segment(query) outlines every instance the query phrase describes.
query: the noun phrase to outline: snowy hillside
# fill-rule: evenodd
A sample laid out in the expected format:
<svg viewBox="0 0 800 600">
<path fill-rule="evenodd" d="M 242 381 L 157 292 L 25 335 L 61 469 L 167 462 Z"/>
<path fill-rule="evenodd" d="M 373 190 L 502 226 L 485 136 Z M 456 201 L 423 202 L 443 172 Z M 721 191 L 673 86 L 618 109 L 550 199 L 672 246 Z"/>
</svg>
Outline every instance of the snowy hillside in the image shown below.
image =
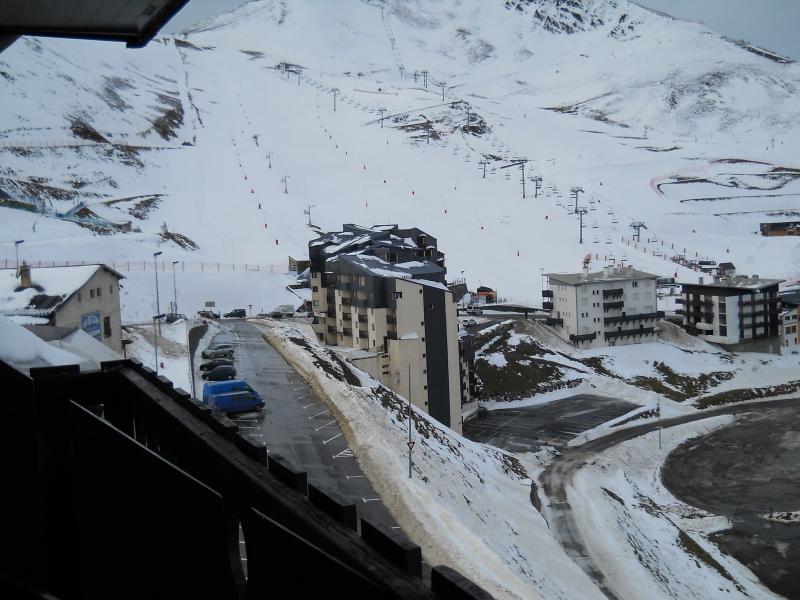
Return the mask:
<svg viewBox="0 0 800 600">
<path fill-rule="evenodd" d="M 485 284 L 516 301 L 538 303 L 542 271 L 577 270 L 584 255 L 592 252 L 594 267 L 624 259 L 649 272 L 694 279 L 696 274 L 668 260 L 676 254 L 734 262 L 740 272 L 790 278 L 800 276 L 800 244 L 796 238 L 765 238 L 757 235 L 759 221 L 796 219 L 800 211 L 800 104 L 796 103 L 800 67 L 738 46 L 699 26 L 669 19 L 623 0 L 394 1 L 284 2 L 252 2 L 176 37 L 161 37 L 140 51 L 91 42 L 21 39 L 0 55 L 0 240 L 26 239 L 22 255 L 29 260 L 147 260 L 160 248 L 166 261 L 186 261 L 186 278 L 204 277 L 178 300 L 188 311 L 197 309 L 210 292 L 203 263 L 250 264 L 275 273 L 285 269 L 287 255 L 302 256 L 315 227 L 337 230 L 344 222 L 415 225 L 437 236 L 452 278 L 463 272 L 471 286 Z M 232 304 L 257 304 L 250 274 L 232 280 Z M 588 208 L 582 246 L 569 189 L 580 186 L 579 202 Z M 537 199 L 529 178 L 523 200 L 519 168 L 510 159 L 526 157 L 525 177 L 543 177 Z M 153 303 L 149 286 L 136 286 L 131 306 Z M 631 241 L 631 220 L 647 223 L 640 242 Z M 137 319 L 151 311 L 125 308 L 125 319 Z M 276 304 L 286 279 L 273 279 Z M 9 243 L 0 258 L 14 257 Z"/>
</svg>

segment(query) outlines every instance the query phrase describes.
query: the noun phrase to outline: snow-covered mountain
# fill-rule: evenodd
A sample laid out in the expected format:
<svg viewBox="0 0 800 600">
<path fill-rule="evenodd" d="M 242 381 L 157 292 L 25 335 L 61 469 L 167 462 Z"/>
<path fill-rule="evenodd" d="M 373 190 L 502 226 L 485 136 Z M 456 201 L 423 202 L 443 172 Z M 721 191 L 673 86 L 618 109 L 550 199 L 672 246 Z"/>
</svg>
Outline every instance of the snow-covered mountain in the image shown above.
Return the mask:
<svg viewBox="0 0 800 600">
<path fill-rule="evenodd" d="M 333 230 L 344 222 L 413 224 L 437 236 L 451 274 L 497 288 L 503 297 L 537 303 L 542 271 L 575 270 L 588 252 L 597 266 L 624 258 L 643 270 L 689 278 L 696 275 L 668 259 L 675 254 L 733 261 L 740 271 L 791 278 L 799 275 L 800 247 L 796 238 L 764 238 L 757 234 L 759 221 L 796 219 L 800 211 L 800 105 L 796 101 L 800 67 L 768 52 L 731 42 L 699 25 L 678 21 L 622 0 L 509 0 L 505 1 L 343 0 L 337 3 L 268 0 L 252 2 L 174 37 L 160 37 L 140 51 L 93 42 L 25 38 L 0 55 L 0 240 L 23 238 L 26 259 L 146 260 L 159 248 L 171 259 L 193 263 L 249 263 L 280 270 L 288 255 L 303 255 L 314 226 Z M 525 177 L 542 176 L 543 188 L 535 199 L 530 178 L 523 200 L 518 166 L 508 166 L 518 157 L 527 157 Z M 578 202 L 588 208 L 581 245 L 570 188 L 582 187 Z M 631 221 L 647 223 L 640 242 L 631 242 Z M 183 298 L 193 309 L 202 297 Z M 129 309 L 129 319 L 150 312 Z M 9 244 L 2 256 L 14 257 Z"/>
</svg>

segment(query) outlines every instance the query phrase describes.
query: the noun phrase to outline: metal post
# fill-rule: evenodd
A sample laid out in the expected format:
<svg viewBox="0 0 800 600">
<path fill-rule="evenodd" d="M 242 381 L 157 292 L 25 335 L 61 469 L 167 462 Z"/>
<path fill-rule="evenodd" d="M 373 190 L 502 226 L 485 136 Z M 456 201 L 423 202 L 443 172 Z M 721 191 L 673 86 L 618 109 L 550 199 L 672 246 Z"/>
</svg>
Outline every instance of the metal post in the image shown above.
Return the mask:
<svg viewBox="0 0 800 600">
<path fill-rule="evenodd" d="M 158 278 L 157 257 L 161 255 L 162 251 L 157 252 L 153 253 L 155 273 L 155 287 L 156 291 L 157 311 L 156 309 L 157 314 L 161 314 L 160 311 L 159 288 L 158 287 Z M 158 324 L 158 333 L 161 334 L 161 324 L 159 319 Z"/>
<path fill-rule="evenodd" d="M 409 361 L 408 368 L 408 443 L 407 441 L 408 447 L 409 473 L 408 478 L 412 479 L 412 450 L 414 443 L 411 438 L 412 435 L 411 430 L 411 425 L 412 421 L 411 416 L 411 365 Z"/>
<path fill-rule="evenodd" d="M 657 400 L 658 422 L 658 430 L 659 450 L 663 449 L 662 448 L 662 444 L 661 423 L 660 398 L 660 396 L 657 396 Z"/>
<path fill-rule="evenodd" d="M 19 247 L 23 242 L 24 244 L 24 240 L 18 240 L 14 242 L 15 244 L 16 261 L 15 265 L 18 273 L 19 271 Z"/>
<path fill-rule="evenodd" d="M 180 261 L 172 261 L 173 271 L 173 283 L 174 297 L 173 306 L 174 314 L 178 313 L 177 297 L 176 284 L 176 278 L 175 265 Z"/>
<path fill-rule="evenodd" d="M 154 315 L 153 319 L 154 339 L 155 365 L 155 371 L 158 376 L 158 368 L 159 370 L 158 361 L 157 338 L 156 333 L 156 321 L 159 321 Z M 160 326 L 160 320 L 159 323 Z"/>
</svg>

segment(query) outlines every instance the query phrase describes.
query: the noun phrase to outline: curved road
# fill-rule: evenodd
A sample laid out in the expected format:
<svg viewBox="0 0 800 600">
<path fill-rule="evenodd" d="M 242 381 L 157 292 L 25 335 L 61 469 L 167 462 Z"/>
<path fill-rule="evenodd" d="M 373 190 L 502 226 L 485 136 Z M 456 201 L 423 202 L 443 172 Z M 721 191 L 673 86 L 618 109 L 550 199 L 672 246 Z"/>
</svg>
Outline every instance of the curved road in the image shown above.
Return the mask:
<svg viewBox="0 0 800 600">
<path fill-rule="evenodd" d="M 593 562 L 586 549 L 568 501 L 566 490 L 576 472 L 595 455 L 615 445 L 656 430 L 660 427 L 666 428 L 716 416 L 753 412 L 762 412 L 780 408 L 797 407 L 799 398 L 784 399 L 744 404 L 734 404 L 687 415 L 672 418 L 628 428 L 588 442 L 583 445 L 564 449 L 560 457 L 553 461 L 543 473 L 540 478 L 542 489 L 549 503 L 549 509 L 545 515 L 551 529 L 567 553 L 595 582 L 609 598 L 616 598 L 600 568 Z"/>
</svg>

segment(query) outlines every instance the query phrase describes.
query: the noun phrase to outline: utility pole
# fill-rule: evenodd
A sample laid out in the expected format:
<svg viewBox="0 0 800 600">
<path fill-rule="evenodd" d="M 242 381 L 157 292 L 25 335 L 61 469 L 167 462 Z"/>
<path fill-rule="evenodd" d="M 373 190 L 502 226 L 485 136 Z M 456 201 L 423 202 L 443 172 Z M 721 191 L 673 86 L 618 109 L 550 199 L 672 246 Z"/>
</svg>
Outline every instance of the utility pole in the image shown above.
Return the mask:
<svg viewBox="0 0 800 600">
<path fill-rule="evenodd" d="M 532 178 L 532 180 L 535 186 L 535 198 L 538 198 L 538 191 L 540 191 L 542 182 L 542 177 L 540 176 L 536 176 Z"/>
<path fill-rule="evenodd" d="M 339 91 L 338 88 L 333 88 L 332 92 L 333 94 L 333 111 L 336 112 L 336 99 L 338 91 Z"/>
<path fill-rule="evenodd" d="M 386 109 L 384 108 L 380 108 L 379 110 L 381 117 L 380 116 L 381 129 L 385 128 L 384 127 L 384 114 L 386 111 Z"/>
<path fill-rule="evenodd" d="M 272 168 L 271 164 L 271 160 L 272 152 L 268 152 L 267 154 L 268 164 L 268 168 L 270 169 Z"/>
<path fill-rule="evenodd" d="M 19 247 L 23 242 L 24 244 L 24 240 L 18 240 L 14 242 L 15 246 L 16 261 L 15 265 L 18 273 L 19 273 L 19 265 L 20 267 L 19 258 Z"/>
<path fill-rule="evenodd" d="M 570 189 L 571 198 L 572 196 L 575 202 L 574 213 L 577 214 L 578 208 L 578 197 L 579 193 L 583 193 L 584 191 L 582 187 L 575 186 Z"/>
<path fill-rule="evenodd" d="M 172 261 L 173 273 L 173 289 L 174 293 L 173 310 L 173 314 L 177 314 L 178 312 L 176 284 L 176 275 L 175 266 L 180 261 Z"/>
<path fill-rule="evenodd" d="M 489 163 L 489 161 L 485 160 L 483 160 L 478 163 L 478 164 L 482 166 L 483 170 L 483 174 L 482 178 L 486 179 L 486 167 Z"/>
<path fill-rule="evenodd" d="M 411 404 L 411 365 L 409 362 L 408 367 L 408 439 L 407 446 L 408 444 L 409 474 L 409 479 L 412 479 L 412 451 L 414 444 L 411 438 L 412 433 L 411 432 L 412 422 L 411 415 L 412 411 Z"/>
<path fill-rule="evenodd" d="M 580 232 L 579 243 L 581 244 L 583 243 L 582 236 L 582 232 L 584 227 L 583 222 L 583 217 L 589 210 L 585 207 L 578 207 L 575 212 L 579 215 L 580 223 Z"/>
<path fill-rule="evenodd" d="M 285 175 L 281 180 L 284 185 L 284 193 L 287 194 L 288 194 L 288 179 L 291 177 L 287 175 Z"/>
<path fill-rule="evenodd" d="M 469 133 L 470 121 L 470 112 L 471 108 L 468 104 L 466 110 L 467 113 L 466 120 L 466 133 Z"/>
<path fill-rule="evenodd" d="M 160 315 L 160 304 L 159 297 L 158 278 L 157 257 L 162 255 L 163 251 L 158 251 L 153 253 L 155 272 L 155 285 L 157 306 L 156 313 Z M 161 323 L 159 319 L 158 324 L 158 334 L 161 335 Z M 155 322 L 154 324 L 154 330 L 155 328 Z"/>
<path fill-rule="evenodd" d="M 442 100 L 444 103 L 445 99 L 445 90 L 447 85 L 446 82 L 439 82 L 441 83 L 437 84 L 440 88 L 441 86 L 442 94 Z"/>
<path fill-rule="evenodd" d="M 640 221 L 630 223 L 630 227 L 636 231 L 633 237 L 638 243 L 640 240 L 640 235 L 641 229 L 647 229 L 645 223 Z"/>
<path fill-rule="evenodd" d="M 661 434 L 662 428 L 661 421 L 660 398 L 660 394 L 657 398 L 658 425 L 658 430 L 659 450 L 663 449 L 662 448 L 662 432 Z"/>
<path fill-rule="evenodd" d="M 427 90 L 428 79 L 428 75 L 429 71 L 427 70 L 422 70 L 421 73 L 422 73 L 424 86 Z"/>
</svg>

